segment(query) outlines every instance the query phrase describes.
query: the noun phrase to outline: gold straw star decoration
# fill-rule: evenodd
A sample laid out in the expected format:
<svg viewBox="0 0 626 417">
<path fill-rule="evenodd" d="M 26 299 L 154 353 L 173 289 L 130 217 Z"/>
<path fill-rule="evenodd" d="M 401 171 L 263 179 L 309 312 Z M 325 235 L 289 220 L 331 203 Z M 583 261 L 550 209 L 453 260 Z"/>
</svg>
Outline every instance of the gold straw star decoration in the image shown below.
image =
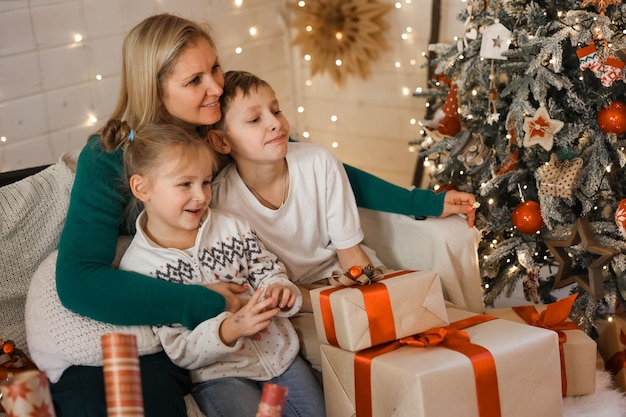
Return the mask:
<svg viewBox="0 0 626 417">
<path fill-rule="evenodd" d="M 381 51 L 388 50 L 389 46 L 383 35 L 389 26 L 384 19 L 385 14 L 393 7 L 391 3 L 382 4 L 375 0 L 301 0 L 295 3 L 288 3 L 288 7 L 293 11 L 295 16 L 290 25 L 299 31 L 292 43 L 299 46 L 303 55 L 310 57 L 311 67 L 311 75 L 328 73 L 337 87 L 341 87 L 349 76 L 355 75 L 367 80 L 371 73 L 370 63 L 379 59 Z"/>
</svg>

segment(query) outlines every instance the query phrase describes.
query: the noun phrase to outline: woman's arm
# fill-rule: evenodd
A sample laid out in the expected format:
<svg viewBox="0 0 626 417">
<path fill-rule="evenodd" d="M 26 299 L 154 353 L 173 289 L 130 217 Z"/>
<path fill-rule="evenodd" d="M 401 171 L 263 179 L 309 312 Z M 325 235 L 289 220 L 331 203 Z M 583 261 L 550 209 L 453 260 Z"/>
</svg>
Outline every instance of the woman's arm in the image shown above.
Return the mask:
<svg viewBox="0 0 626 417">
<path fill-rule="evenodd" d="M 411 190 L 393 184 L 350 165 L 343 164 L 347 174 L 358 205 L 360 207 L 375 210 L 415 216 L 432 216 L 437 217 L 442 214 L 444 205 L 444 193 L 437 194 L 430 190 L 416 188 Z"/>
<path fill-rule="evenodd" d="M 467 222 L 470 227 L 474 225 L 476 201 L 474 194 L 453 190 L 438 193 L 428 190 L 415 188 L 410 190 L 385 181 L 368 173 L 348 165 L 344 163 L 358 206 L 374 210 L 417 216 L 445 217 L 456 214 L 462 214 L 467 216 Z"/>
<path fill-rule="evenodd" d="M 122 192 L 121 181 L 123 169 L 122 151 L 107 153 L 101 149 L 99 136 L 93 136 L 81 153 L 78 164 L 65 225 L 60 238 L 56 274 L 58 294 L 64 306 L 83 315 L 105 322 L 124 325 L 153 325 L 180 323 L 189 328 L 193 328 L 199 323 L 224 311 L 226 304 L 223 296 L 205 287 L 172 283 L 131 272 L 118 270 L 110 267 L 115 255 L 122 214 L 129 197 Z"/>
</svg>

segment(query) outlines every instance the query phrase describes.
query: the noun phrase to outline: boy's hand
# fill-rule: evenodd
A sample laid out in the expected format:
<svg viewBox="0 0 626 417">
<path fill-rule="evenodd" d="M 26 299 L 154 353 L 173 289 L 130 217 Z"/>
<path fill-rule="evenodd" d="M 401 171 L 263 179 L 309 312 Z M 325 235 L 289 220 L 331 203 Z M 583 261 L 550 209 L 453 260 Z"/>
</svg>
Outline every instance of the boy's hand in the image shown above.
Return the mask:
<svg viewBox="0 0 626 417">
<path fill-rule="evenodd" d="M 281 311 L 277 308 L 272 308 L 273 298 L 267 298 L 259 303 L 259 299 L 264 290 L 258 288 L 246 305 L 222 322 L 219 331 L 220 338 L 226 344 L 231 346 L 241 337 L 254 335 L 263 330 L 270 324 L 273 317 Z"/>
<path fill-rule="evenodd" d="M 226 307 L 225 311 L 235 313 L 248 303 L 248 299 L 239 297 L 238 294 L 245 293 L 248 289 L 248 285 L 239 285 L 234 283 L 218 282 L 210 285 L 206 285 L 206 287 L 224 296 L 226 303 Z"/>
<path fill-rule="evenodd" d="M 284 286 L 280 284 L 274 284 L 269 286 L 265 292 L 265 300 L 270 299 L 273 301 L 272 308 L 277 307 L 282 310 L 291 308 L 295 303 L 297 298 L 297 294 L 292 291 L 289 287 Z"/>
</svg>

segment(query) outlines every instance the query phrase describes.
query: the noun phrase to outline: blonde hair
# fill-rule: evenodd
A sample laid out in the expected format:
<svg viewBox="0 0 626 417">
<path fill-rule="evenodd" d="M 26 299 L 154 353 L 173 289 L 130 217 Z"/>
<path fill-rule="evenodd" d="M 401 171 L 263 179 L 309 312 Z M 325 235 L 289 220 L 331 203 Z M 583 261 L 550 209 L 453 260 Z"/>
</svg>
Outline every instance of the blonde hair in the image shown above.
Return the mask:
<svg viewBox="0 0 626 417">
<path fill-rule="evenodd" d="M 172 14 L 165 13 L 146 18 L 129 32 L 124 40 L 122 54 L 122 66 L 119 97 L 111 118 L 123 120 L 135 129 L 140 129 L 146 125 L 154 123 L 177 123 L 193 131 L 194 127 L 170 115 L 162 104 L 162 100 L 164 85 L 180 55 L 187 47 L 201 39 L 207 40 L 215 51 L 216 49 L 209 27 Z"/>
<path fill-rule="evenodd" d="M 174 149 L 181 149 L 180 164 L 202 157 L 207 157 L 206 163 L 211 165 L 212 172 L 215 173 L 217 169 L 217 154 L 210 145 L 208 141 L 179 126 L 171 124 L 149 124 L 136 131 L 131 129 L 127 122 L 112 118 L 103 129 L 102 136 L 103 149 L 108 152 L 123 148 L 124 172 L 127 180 L 133 175 L 137 174 L 146 176 L 159 167 L 160 159 L 164 152 Z"/>
<path fill-rule="evenodd" d="M 127 123 L 118 119 L 110 119 L 102 130 L 101 138 L 103 149 L 109 152 L 124 148 L 123 155 L 125 188 L 129 187 L 128 182 L 131 176 L 136 174 L 148 177 L 157 170 L 162 162 L 162 156 L 167 151 L 180 150 L 179 166 L 188 164 L 199 159 L 210 166 L 213 174 L 217 172 L 219 160 L 217 152 L 213 150 L 208 141 L 185 128 L 172 124 L 149 124 L 136 131 L 132 129 Z M 132 198 L 124 216 L 123 222 L 132 221 L 133 215 L 140 207 L 140 203 L 136 198 Z"/>
</svg>

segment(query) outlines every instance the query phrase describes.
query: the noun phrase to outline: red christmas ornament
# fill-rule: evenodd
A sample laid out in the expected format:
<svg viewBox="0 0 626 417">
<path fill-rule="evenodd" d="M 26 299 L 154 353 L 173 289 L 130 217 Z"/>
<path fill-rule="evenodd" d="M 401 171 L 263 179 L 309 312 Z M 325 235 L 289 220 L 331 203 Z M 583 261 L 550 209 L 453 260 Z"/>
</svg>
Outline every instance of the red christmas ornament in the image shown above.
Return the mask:
<svg viewBox="0 0 626 417">
<path fill-rule="evenodd" d="M 534 201 L 526 201 L 519 204 L 512 212 L 512 222 L 516 229 L 522 233 L 529 234 L 533 234 L 539 231 L 544 225 L 539 204 Z"/>
<path fill-rule="evenodd" d="M 436 130 L 443 135 L 454 136 L 461 131 L 461 122 L 458 113 L 458 97 L 457 92 L 458 88 L 454 82 L 450 81 L 445 81 L 450 87 L 447 97 L 442 109 L 444 116 L 438 123 Z"/>
<path fill-rule="evenodd" d="M 615 222 L 623 238 L 626 239 L 626 198 L 621 200 L 617 209 L 615 213 Z"/>
<path fill-rule="evenodd" d="M 603 132 L 608 134 L 611 133 L 618 135 L 626 133 L 626 103 L 615 101 L 600 110 L 597 115 L 597 122 L 599 127 Z"/>
<path fill-rule="evenodd" d="M 437 126 L 436 130 L 443 135 L 450 136 L 454 136 L 461 131 L 461 124 L 458 116 L 446 116 L 440 120 Z"/>
</svg>

